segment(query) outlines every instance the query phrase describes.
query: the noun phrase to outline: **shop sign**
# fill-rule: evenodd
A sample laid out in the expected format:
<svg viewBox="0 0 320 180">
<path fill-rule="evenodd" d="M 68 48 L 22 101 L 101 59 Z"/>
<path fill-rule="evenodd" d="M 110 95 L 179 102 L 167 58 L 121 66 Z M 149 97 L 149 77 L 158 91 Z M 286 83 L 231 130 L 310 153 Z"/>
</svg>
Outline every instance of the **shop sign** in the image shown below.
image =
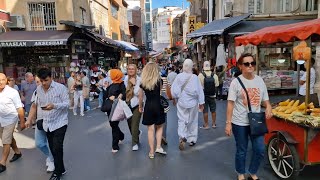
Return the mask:
<svg viewBox="0 0 320 180">
<path fill-rule="evenodd" d="M 296 41 L 294 42 L 293 53 L 293 60 L 302 60 L 307 61 L 311 60 L 311 40 L 309 39 L 310 40 L 302 41 Z"/>
<path fill-rule="evenodd" d="M 24 47 L 41 46 L 49 46 L 64 45 L 68 42 L 66 41 L 16 41 L 14 42 L 0 42 L 0 47 Z"/>
<path fill-rule="evenodd" d="M 196 16 L 189 16 L 189 31 L 190 33 L 196 30 L 196 26 L 195 28 L 196 22 Z"/>
</svg>

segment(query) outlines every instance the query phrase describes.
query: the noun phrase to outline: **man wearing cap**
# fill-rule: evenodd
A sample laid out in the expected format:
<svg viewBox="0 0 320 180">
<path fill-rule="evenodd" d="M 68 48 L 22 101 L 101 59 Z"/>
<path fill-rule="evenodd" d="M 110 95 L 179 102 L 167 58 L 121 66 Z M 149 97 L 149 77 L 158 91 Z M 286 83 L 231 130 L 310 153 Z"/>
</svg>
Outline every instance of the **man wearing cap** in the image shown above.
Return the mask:
<svg viewBox="0 0 320 180">
<path fill-rule="evenodd" d="M 218 77 L 215 73 L 211 71 L 210 63 L 209 61 L 205 61 L 203 65 L 203 70 L 198 76 L 201 84 L 204 90 L 205 100 L 205 104 L 203 113 L 204 118 L 204 122 L 203 126 L 199 127 L 202 129 L 209 129 L 208 117 L 209 107 L 212 117 L 212 128 L 216 128 L 216 104 L 215 100 L 216 94 L 216 89 L 219 85 L 219 82 Z"/>
<path fill-rule="evenodd" d="M 5 74 L 0 73 L 0 139 L 2 140 L 3 146 L 2 157 L 0 161 L 0 173 L 6 170 L 6 164 L 10 151 L 10 147 L 14 150 L 14 155 L 10 162 L 13 162 L 17 160 L 22 156 L 21 152 L 18 148 L 15 140 L 13 136 L 14 130 L 18 120 L 20 119 L 20 126 L 22 131 L 25 127 L 25 119 L 23 105 L 20 98 L 18 91 L 12 88 L 7 85 L 7 79 Z"/>
</svg>

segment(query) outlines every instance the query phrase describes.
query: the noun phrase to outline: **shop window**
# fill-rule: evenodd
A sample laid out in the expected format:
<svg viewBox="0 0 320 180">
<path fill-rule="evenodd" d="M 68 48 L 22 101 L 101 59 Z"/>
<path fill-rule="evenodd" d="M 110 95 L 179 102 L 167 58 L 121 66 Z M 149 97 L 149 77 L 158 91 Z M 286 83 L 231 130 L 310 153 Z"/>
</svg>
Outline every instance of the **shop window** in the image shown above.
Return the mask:
<svg viewBox="0 0 320 180">
<path fill-rule="evenodd" d="M 118 19 L 118 13 L 119 7 L 113 3 L 111 3 L 111 11 L 112 17 L 115 17 L 113 18 Z"/>
<path fill-rule="evenodd" d="M 50 30 L 56 30 L 57 28 L 56 17 L 55 6 L 55 2 L 51 2 L 47 3 L 28 3 L 29 16 L 30 20 L 31 30 L 37 31 Z"/>
<path fill-rule="evenodd" d="M 248 13 L 256 14 L 263 13 L 263 8 L 264 8 L 263 6 L 264 0 L 248 0 Z"/>
<path fill-rule="evenodd" d="M 306 11 L 311 11 L 318 10 L 318 0 L 307 0 L 306 3 Z"/>
<path fill-rule="evenodd" d="M 112 35 L 112 39 L 114 40 L 118 40 L 118 34 L 113 32 Z"/>
</svg>

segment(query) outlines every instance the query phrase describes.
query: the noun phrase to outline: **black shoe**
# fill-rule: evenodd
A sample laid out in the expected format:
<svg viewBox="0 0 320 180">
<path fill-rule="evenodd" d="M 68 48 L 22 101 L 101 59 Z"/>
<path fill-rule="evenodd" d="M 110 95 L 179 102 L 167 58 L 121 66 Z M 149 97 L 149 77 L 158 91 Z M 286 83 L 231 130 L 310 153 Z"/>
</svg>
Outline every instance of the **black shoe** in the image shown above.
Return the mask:
<svg viewBox="0 0 320 180">
<path fill-rule="evenodd" d="M 197 143 L 194 142 L 191 142 L 190 141 L 189 146 L 193 146 Z"/>
<path fill-rule="evenodd" d="M 1 164 L 0 165 L 0 173 L 4 172 L 6 170 L 6 166 L 5 166 Z"/>
<path fill-rule="evenodd" d="M 162 137 L 161 142 L 162 145 L 167 145 L 168 143 L 166 139 L 167 138 Z"/>
<path fill-rule="evenodd" d="M 17 154 L 15 153 L 11 160 L 8 162 L 13 162 L 21 158 L 22 156 L 21 152 L 20 154 Z"/>
<path fill-rule="evenodd" d="M 247 179 L 250 180 L 254 180 L 250 175 Z M 255 180 L 260 180 L 258 179 L 260 178 L 256 179 Z"/>
<path fill-rule="evenodd" d="M 50 178 L 49 180 L 60 180 L 61 179 L 61 175 L 57 175 L 56 173 L 53 173 Z"/>
</svg>

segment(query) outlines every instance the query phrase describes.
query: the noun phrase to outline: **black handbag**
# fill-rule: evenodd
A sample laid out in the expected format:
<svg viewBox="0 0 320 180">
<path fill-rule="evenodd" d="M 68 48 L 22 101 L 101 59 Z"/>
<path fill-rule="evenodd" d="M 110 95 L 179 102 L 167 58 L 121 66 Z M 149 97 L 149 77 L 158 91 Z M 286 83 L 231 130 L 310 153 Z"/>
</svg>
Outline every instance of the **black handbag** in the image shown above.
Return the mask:
<svg viewBox="0 0 320 180">
<path fill-rule="evenodd" d="M 268 131 L 266 123 L 265 112 L 261 112 L 257 113 L 256 112 L 252 112 L 251 105 L 248 93 L 243 83 L 239 77 L 237 77 L 237 79 L 244 90 L 246 94 L 247 98 L 249 111 L 248 116 L 249 121 L 250 125 L 250 134 L 256 136 L 261 136 L 267 133 L 268 133 Z"/>
<path fill-rule="evenodd" d="M 108 98 L 109 96 L 109 87 L 103 92 L 104 94 L 104 99 L 100 110 L 103 112 L 110 112 L 112 107 L 113 101 Z"/>
<path fill-rule="evenodd" d="M 161 105 L 164 109 L 169 107 L 169 103 L 167 99 L 163 96 L 161 94 L 160 99 L 160 103 Z"/>
<path fill-rule="evenodd" d="M 38 130 L 44 130 L 43 127 L 43 119 L 39 119 L 41 120 L 37 120 L 37 122 L 36 122 Z"/>
</svg>

